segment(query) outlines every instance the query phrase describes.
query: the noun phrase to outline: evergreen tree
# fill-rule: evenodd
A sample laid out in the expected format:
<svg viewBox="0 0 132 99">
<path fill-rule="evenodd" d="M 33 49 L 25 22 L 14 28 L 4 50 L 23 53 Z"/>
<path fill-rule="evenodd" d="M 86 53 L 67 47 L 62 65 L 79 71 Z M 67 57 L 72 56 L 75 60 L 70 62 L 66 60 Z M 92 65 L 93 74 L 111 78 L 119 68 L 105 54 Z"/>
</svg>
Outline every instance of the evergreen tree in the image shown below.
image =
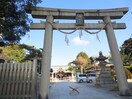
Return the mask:
<svg viewBox="0 0 132 99">
<path fill-rule="evenodd" d="M 25 53 L 26 53 L 24 49 L 23 49 L 18 45 L 14 44 L 16 45 L 9 45 L 5 47 L 0 47 L 1 52 L 0 55 L 0 59 L 3 59 L 9 61 L 20 62 L 24 59 L 25 55 Z"/>
<path fill-rule="evenodd" d="M 29 60 L 30 61 L 35 58 L 40 60 L 42 57 L 42 49 L 40 48 L 41 49 L 37 49 L 33 46 L 28 45 L 24 44 L 21 44 L 20 47 L 23 48 L 26 52 L 26 54 L 23 60 L 21 61 L 28 61 Z"/>
<path fill-rule="evenodd" d="M 132 38 L 128 38 L 130 39 L 125 40 L 121 47 L 121 52 L 120 50 L 121 54 L 121 55 L 124 65 L 131 65 L 132 63 Z"/>
<path fill-rule="evenodd" d="M 28 16 L 25 11 L 24 7 L 26 6 L 24 5 L 33 6 L 34 6 L 41 2 L 41 0 L 1 0 L 0 3 L 0 38 L 3 38 L 0 41 L 0 46 L 3 46 L 4 44 L 13 43 L 18 43 L 21 39 L 21 37 L 25 35 L 29 30 L 29 24 L 31 21 L 28 17 Z"/>
</svg>

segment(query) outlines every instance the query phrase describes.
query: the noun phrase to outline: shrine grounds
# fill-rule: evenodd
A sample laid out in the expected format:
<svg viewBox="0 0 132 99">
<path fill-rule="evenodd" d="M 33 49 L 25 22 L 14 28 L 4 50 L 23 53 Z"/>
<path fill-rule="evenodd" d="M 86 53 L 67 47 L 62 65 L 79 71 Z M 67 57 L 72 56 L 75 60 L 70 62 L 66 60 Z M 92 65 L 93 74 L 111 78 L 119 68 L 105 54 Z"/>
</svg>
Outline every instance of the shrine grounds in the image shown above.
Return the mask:
<svg viewBox="0 0 132 99">
<path fill-rule="evenodd" d="M 78 83 L 74 81 L 69 81 L 59 80 L 57 81 L 51 82 L 50 84 L 49 95 L 49 99 L 132 99 L 132 96 L 119 96 L 119 94 L 117 90 L 112 87 L 101 87 L 95 86 L 95 83 Z M 131 93 L 132 93 L 132 81 L 130 81 L 128 82 Z M 75 90 L 71 89 L 74 88 L 77 90 Z M 70 88 L 71 86 L 72 88 Z"/>
</svg>

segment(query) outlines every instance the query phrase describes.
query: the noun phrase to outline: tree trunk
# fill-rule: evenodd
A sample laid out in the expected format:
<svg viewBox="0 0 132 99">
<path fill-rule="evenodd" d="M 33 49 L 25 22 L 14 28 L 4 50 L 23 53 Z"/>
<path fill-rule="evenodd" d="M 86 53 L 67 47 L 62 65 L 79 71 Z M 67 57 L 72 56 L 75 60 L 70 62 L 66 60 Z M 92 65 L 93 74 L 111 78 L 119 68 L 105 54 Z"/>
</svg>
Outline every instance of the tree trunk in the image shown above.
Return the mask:
<svg viewBox="0 0 132 99">
<path fill-rule="evenodd" d="M 82 65 L 80 67 L 81 71 L 80 71 L 82 75 L 83 73 L 83 66 Z"/>
</svg>

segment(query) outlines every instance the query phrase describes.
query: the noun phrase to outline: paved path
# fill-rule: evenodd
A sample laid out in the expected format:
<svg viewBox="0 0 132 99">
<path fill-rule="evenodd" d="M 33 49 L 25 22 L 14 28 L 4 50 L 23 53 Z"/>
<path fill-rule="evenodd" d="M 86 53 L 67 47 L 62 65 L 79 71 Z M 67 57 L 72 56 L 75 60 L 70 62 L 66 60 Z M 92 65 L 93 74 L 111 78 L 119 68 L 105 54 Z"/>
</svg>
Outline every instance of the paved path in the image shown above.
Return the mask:
<svg viewBox="0 0 132 99">
<path fill-rule="evenodd" d="M 52 83 L 50 88 L 49 91 L 49 99 L 132 99 L 132 95 L 131 97 L 124 97 L 118 96 L 118 92 L 116 91 L 111 91 L 107 89 L 108 90 L 106 90 L 102 88 L 98 88 L 93 85 L 94 84 L 84 83 L 68 82 L 54 82 L 56 83 Z M 79 93 L 75 91 L 72 91 L 71 87 L 70 89 L 69 86 L 74 87 L 72 88 L 79 87 L 77 90 L 79 91 Z"/>
</svg>

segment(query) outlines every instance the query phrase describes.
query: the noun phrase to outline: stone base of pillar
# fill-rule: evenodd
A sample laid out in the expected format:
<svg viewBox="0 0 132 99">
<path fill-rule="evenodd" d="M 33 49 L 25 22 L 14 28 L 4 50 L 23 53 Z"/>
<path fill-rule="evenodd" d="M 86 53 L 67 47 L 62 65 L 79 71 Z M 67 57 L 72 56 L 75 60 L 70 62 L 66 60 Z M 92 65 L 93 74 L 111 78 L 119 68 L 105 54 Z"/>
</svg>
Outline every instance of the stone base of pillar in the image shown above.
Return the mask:
<svg viewBox="0 0 132 99">
<path fill-rule="evenodd" d="M 48 96 L 48 95 L 44 98 L 39 94 L 38 97 L 38 99 L 49 99 Z"/>
<path fill-rule="evenodd" d="M 127 97 L 125 96 L 131 97 L 131 99 L 132 99 L 132 94 L 131 92 L 130 94 L 130 90 L 125 90 L 127 91 L 121 91 L 119 94 L 119 96 L 124 96 Z"/>
<path fill-rule="evenodd" d="M 103 72 L 100 72 L 99 76 L 96 81 L 96 85 L 103 87 L 112 87 L 117 88 L 117 84 L 112 78 L 109 73 L 110 72 L 105 71 L 101 71 Z"/>
</svg>

